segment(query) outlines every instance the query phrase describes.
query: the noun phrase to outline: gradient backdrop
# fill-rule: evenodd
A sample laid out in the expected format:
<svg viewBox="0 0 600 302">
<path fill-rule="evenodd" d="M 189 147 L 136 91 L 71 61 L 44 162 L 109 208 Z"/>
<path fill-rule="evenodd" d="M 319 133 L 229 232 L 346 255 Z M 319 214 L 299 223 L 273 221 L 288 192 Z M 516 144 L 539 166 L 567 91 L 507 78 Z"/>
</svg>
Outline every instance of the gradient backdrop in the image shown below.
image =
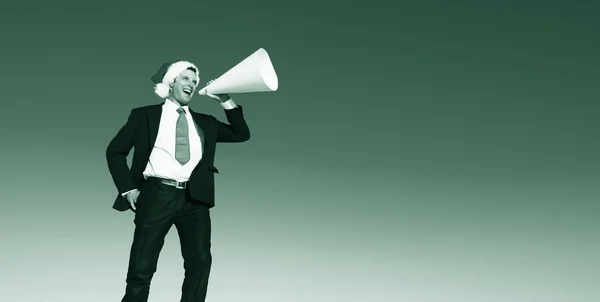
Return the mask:
<svg viewBox="0 0 600 302">
<path fill-rule="evenodd" d="M 204 82 L 216 77 L 262 46 L 269 52 L 281 81 L 279 92 L 233 95 L 242 104 L 254 138 L 244 144 L 219 145 L 215 165 L 222 171 L 217 177 L 217 205 L 212 212 L 214 265 L 207 301 L 314 302 L 587 302 L 600 301 L 599 107 L 599 7 L 580 1 L 560 5 L 544 1 L 380 1 L 240 1 L 100 2 L 35 1 L 0 5 L 2 107 L 0 111 L 1 166 L 0 245 L 0 302 L 88 302 L 121 301 L 133 228 L 132 212 L 120 213 L 111 209 L 116 192 L 105 163 L 105 146 L 125 122 L 131 108 L 162 102 L 153 93 L 150 77 L 166 60 L 187 59 L 199 64 Z M 178 301 L 183 271 L 175 229 L 168 236 L 151 289 L 151 302 Z M 191 108 L 225 119 L 222 108 L 210 98 L 196 95 Z"/>
</svg>

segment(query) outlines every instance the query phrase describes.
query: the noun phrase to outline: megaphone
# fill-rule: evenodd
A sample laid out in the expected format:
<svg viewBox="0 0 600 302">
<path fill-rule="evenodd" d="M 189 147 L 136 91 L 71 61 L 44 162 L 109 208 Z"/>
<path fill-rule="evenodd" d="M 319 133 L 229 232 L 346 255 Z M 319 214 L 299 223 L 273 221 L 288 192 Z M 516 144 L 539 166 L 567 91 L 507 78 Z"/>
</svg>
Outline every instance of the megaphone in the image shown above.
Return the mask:
<svg viewBox="0 0 600 302">
<path fill-rule="evenodd" d="M 278 88 L 278 78 L 267 52 L 262 47 L 216 79 L 209 85 L 197 91 L 200 95 L 213 94 L 229 94 L 242 93 L 261 92 L 276 91 Z"/>
</svg>

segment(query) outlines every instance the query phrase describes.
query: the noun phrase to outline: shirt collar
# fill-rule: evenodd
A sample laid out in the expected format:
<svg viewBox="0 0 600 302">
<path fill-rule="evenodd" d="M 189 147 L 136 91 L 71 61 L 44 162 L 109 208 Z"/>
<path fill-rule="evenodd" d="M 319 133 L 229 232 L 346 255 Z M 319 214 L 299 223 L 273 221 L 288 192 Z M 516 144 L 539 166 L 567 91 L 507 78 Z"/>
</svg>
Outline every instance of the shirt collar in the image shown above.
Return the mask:
<svg viewBox="0 0 600 302">
<path fill-rule="evenodd" d="M 189 114 L 189 109 L 187 105 L 183 106 L 181 106 L 177 103 L 169 99 L 165 99 L 165 103 L 164 105 L 167 110 L 172 110 L 170 111 L 176 112 L 177 109 L 181 107 L 182 108 L 185 110 L 186 114 Z"/>
</svg>

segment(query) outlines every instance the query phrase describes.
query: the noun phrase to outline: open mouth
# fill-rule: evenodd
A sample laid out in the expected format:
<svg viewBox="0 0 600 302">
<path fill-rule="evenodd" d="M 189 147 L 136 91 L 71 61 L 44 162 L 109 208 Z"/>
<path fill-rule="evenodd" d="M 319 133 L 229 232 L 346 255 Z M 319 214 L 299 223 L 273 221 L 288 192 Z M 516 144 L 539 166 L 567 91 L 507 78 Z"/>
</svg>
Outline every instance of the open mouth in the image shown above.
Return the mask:
<svg viewBox="0 0 600 302">
<path fill-rule="evenodd" d="M 182 90 L 184 93 L 185 94 L 189 96 L 191 96 L 191 95 L 193 91 L 193 89 L 189 87 L 184 87 Z"/>
</svg>

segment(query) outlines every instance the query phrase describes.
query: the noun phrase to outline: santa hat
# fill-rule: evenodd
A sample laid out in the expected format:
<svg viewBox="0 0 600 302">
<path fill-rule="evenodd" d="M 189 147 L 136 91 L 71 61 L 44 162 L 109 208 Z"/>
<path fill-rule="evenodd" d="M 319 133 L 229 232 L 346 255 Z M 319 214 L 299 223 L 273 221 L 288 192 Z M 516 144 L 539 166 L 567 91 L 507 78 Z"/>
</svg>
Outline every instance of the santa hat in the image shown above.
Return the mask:
<svg viewBox="0 0 600 302">
<path fill-rule="evenodd" d="M 155 83 L 155 92 L 159 97 L 164 98 L 169 97 L 170 88 L 169 84 L 173 83 L 174 81 L 181 73 L 189 68 L 194 68 L 195 70 L 196 80 L 199 84 L 198 68 L 194 64 L 187 61 L 177 61 L 169 63 L 164 63 L 160 68 L 150 79 Z"/>
</svg>

